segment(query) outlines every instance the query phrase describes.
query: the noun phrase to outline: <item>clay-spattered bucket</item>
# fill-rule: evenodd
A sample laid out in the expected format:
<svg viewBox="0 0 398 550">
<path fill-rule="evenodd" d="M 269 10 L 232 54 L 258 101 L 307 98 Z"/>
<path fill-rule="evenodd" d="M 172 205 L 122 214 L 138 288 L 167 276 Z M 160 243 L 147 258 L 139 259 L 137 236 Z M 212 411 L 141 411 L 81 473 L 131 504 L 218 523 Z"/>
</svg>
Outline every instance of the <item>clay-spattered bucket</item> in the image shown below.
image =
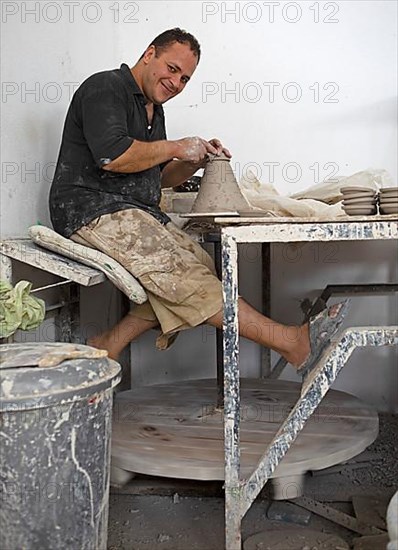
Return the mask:
<svg viewBox="0 0 398 550">
<path fill-rule="evenodd" d="M 113 389 L 120 380 L 120 365 L 104 356 L 104 352 L 83 345 L 44 342 L 5 344 L 0 346 L 0 417 L 2 437 L 0 448 L 0 476 L 2 491 L 0 513 L 0 548 L 33 550 L 61 548 L 65 550 L 90 549 L 107 550 L 110 449 Z"/>
</svg>

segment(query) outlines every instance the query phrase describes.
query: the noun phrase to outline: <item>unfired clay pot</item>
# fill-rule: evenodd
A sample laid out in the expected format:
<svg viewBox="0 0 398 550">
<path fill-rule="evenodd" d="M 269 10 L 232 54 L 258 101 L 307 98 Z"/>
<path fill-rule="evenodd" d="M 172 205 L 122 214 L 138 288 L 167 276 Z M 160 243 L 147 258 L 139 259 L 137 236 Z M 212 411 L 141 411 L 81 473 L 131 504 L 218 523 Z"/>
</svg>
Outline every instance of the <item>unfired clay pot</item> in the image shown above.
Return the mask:
<svg viewBox="0 0 398 550">
<path fill-rule="evenodd" d="M 207 163 L 205 168 L 197 198 L 194 203 L 192 209 L 193 213 L 235 212 L 241 210 L 250 211 L 251 207 L 240 190 L 230 164 L 230 160 L 225 155 L 215 156 L 215 157 Z"/>
</svg>

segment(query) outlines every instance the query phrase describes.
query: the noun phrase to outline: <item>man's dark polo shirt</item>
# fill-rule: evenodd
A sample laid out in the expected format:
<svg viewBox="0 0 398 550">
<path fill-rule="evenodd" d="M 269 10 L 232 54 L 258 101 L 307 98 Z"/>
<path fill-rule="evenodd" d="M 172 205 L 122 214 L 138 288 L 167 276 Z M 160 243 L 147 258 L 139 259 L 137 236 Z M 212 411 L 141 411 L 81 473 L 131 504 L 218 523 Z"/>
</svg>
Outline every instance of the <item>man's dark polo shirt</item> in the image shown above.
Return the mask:
<svg viewBox="0 0 398 550">
<path fill-rule="evenodd" d="M 106 171 L 101 168 L 118 157 L 128 149 L 135 139 L 142 141 L 154 141 L 166 139 L 165 125 L 163 108 L 155 104 L 151 129 L 149 129 L 145 106 L 146 100 L 126 64 L 122 64 L 121 68 L 92 75 L 80 86 L 74 95 L 66 117 L 61 146 L 55 173 L 50 193 L 50 209 L 51 219 L 55 230 L 68 238 L 77 230 L 99 216 L 128 208 L 139 208 L 150 213 L 162 223 L 166 223 L 170 220 L 159 208 L 161 193 L 160 174 L 164 165 L 156 166 L 141 172 L 128 174 Z"/>
</svg>

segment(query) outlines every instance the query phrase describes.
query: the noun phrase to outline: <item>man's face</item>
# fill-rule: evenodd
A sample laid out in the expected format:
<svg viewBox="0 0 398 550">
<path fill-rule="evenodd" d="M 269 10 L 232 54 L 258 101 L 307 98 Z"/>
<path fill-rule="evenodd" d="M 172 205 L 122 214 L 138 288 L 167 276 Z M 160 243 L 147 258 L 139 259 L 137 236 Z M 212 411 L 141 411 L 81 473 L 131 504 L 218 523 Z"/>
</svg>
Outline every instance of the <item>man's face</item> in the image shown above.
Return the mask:
<svg viewBox="0 0 398 550">
<path fill-rule="evenodd" d="M 197 58 L 188 44 L 182 44 L 175 42 L 164 50 L 159 50 L 157 58 L 154 46 L 149 47 L 144 55 L 145 68 L 142 81 L 144 94 L 150 102 L 157 104 L 162 104 L 179 94 L 185 87 L 195 70 L 197 65 Z"/>
</svg>

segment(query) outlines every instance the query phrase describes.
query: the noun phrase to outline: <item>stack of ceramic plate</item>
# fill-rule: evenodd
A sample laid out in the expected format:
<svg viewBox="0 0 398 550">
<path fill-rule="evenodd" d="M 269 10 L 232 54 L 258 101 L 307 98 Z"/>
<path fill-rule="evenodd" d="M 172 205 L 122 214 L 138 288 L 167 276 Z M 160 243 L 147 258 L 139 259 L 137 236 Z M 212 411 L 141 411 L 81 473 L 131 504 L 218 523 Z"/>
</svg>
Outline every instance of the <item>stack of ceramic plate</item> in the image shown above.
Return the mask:
<svg viewBox="0 0 398 550">
<path fill-rule="evenodd" d="M 377 193 L 374 189 L 363 187 L 356 187 L 353 186 L 349 187 L 342 187 L 340 190 L 343 195 L 343 203 L 342 203 L 344 211 L 349 215 L 353 216 L 358 215 L 372 215 L 377 214 Z"/>
<path fill-rule="evenodd" d="M 398 187 L 388 187 L 380 190 L 380 200 L 379 198 L 380 206 L 380 214 L 398 214 Z"/>
</svg>

